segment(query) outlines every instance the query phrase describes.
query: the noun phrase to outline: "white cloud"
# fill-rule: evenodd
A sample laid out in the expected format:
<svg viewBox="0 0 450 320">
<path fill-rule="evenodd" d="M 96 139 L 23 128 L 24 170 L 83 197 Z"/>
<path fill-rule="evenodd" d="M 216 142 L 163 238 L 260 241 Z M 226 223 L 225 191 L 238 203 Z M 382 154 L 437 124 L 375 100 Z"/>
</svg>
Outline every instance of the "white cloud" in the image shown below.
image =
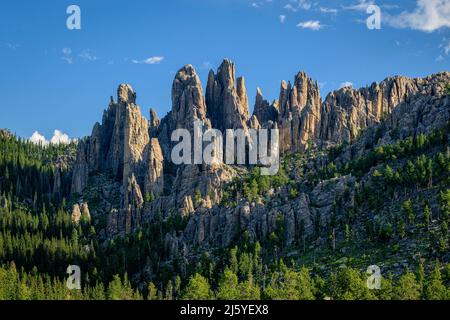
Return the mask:
<svg viewBox="0 0 450 320">
<path fill-rule="evenodd" d="M 74 141 L 73 139 L 70 139 L 68 135 L 59 130 L 54 130 L 54 132 L 53 136 L 49 141 L 42 135 L 37 131 L 35 131 L 29 139 L 29 141 L 35 144 L 39 144 L 43 146 L 47 146 L 50 144 L 68 144 Z"/>
<path fill-rule="evenodd" d="M 137 59 L 132 60 L 131 59 L 132 63 L 137 64 L 149 64 L 151 65 L 156 64 L 160 64 L 164 59 L 164 57 L 162 56 L 154 56 L 156 57 L 151 57 L 144 60 L 135 60 Z"/>
<path fill-rule="evenodd" d="M 252 2 L 251 7 L 256 8 L 260 8 L 259 4 L 255 3 L 253 3 Z"/>
<path fill-rule="evenodd" d="M 286 19 L 286 16 L 284 15 L 280 15 L 279 17 L 280 23 L 284 23 Z"/>
<path fill-rule="evenodd" d="M 297 24 L 297 28 L 298 27 L 305 29 L 308 29 L 316 31 L 321 30 L 319 29 L 323 28 L 323 25 L 321 25 L 320 21 L 314 21 L 310 20 L 310 21 L 301 22 Z"/>
<path fill-rule="evenodd" d="M 347 81 L 340 84 L 340 89 L 347 87 L 353 87 L 353 83 L 351 82 Z"/>
<path fill-rule="evenodd" d="M 29 139 L 30 142 L 36 144 L 40 144 L 44 146 L 47 146 L 49 143 L 43 135 L 42 135 L 37 131 L 35 131 Z"/>
<path fill-rule="evenodd" d="M 450 27 L 450 0 L 417 0 L 416 7 L 413 11 L 404 11 L 398 15 L 394 16 L 384 14 L 385 18 L 384 18 L 388 25 L 398 28 L 404 28 L 428 32 L 432 32 L 441 28 Z"/>
<path fill-rule="evenodd" d="M 59 130 L 54 130 L 54 134 L 50 141 L 51 144 L 68 144 L 72 141 L 67 134 L 64 133 Z"/>
<path fill-rule="evenodd" d="M 439 55 L 435 60 L 436 62 L 440 62 L 444 61 L 444 57 L 441 55 Z"/>
</svg>

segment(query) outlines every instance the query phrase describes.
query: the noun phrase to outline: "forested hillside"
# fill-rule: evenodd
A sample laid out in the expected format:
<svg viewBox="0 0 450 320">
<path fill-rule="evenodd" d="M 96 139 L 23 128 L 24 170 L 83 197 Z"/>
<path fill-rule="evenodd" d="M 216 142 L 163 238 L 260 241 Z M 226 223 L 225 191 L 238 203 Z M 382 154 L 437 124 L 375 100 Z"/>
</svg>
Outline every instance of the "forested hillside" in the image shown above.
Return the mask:
<svg viewBox="0 0 450 320">
<path fill-rule="evenodd" d="M 289 155 L 284 158 L 281 171 L 274 177 L 261 176 L 256 168 L 226 186 L 222 205 L 235 206 L 236 192 L 243 191 L 241 196 L 249 201 L 271 206 L 295 200 L 301 191 L 310 190 L 324 181 L 337 181 L 348 176 L 355 177 L 333 204 L 334 216 L 325 224 L 315 224 L 313 234 L 297 233 L 290 244 L 286 244 L 285 218 L 281 213 L 277 218 L 277 229 L 261 241 L 253 241 L 245 229 L 232 246 L 208 252 L 198 250 L 198 261 L 167 261 L 169 252 L 164 240 L 165 235 L 185 229 L 189 219 L 176 216 L 165 219 L 161 216 L 142 226 L 135 232 L 100 242 L 96 229 L 102 222 L 101 217 L 93 216 L 84 208 L 79 219 L 74 219 L 74 203 L 78 200 L 69 194 L 74 145 L 36 146 L 6 134 L 0 137 L 0 195 L 0 299 L 293 299 L 449 299 L 450 272 L 448 227 L 450 212 L 448 126 L 426 134 L 399 140 L 395 143 L 368 149 L 365 155 L 350 161 L 342 161 L 342 155 L 346 146 Z M 70 265 L 79 265 L 82 271 L 82 290 L 69 290 L 66 286 L 66 268 Z M 366 268 L 372 264 L 380 264 L 383 278 L 380 290 L 368 290 Z M 149 264 L 156 270 L 150 280 L 145 276 Z M 328 163 L 319 162 L 320 157 L 327 157 Z M 270 189 L 278 190 L 268 195 Z"/>
</svg>

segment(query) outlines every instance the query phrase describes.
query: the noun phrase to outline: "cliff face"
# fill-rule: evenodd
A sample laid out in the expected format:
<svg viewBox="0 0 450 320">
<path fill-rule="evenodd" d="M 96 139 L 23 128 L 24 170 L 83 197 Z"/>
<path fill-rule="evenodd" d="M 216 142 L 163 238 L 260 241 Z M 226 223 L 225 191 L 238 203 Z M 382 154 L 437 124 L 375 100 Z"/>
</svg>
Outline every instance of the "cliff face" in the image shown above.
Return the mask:
<svg viewBox="0 0 450 320">
<path fill-rule="evenodd" d="M 330 201 L 352 181 L 344 179 L 332 185 L 325 185 L 310 194 L 303 194 L 287 205 L 274 206 L 271 210 L 257 204 L 242 203 L 235 208 L 228 208 L 218 205 L 223 197 L 223 186 L 247 169 L 238 166 L 194 164 L 176 166 L 169 160 L 172 148 L 171 135 L 174 129 L 183 128 L 193 132 L 194 120 L 202 120 L 204 130 L 215 128 L 223 132 L 227 129 L 269 128 L 278 127 L 280 131 L 280 151 L 284 154 L 316 147 L 325 147 L 345 142 L 353 143 L 363 130 L 375 126 L 383 120 L 393 130 L 397 128 L 400 135 L 410 135 L 416 132 L 425 132 L 448 121 L 448 99 L 442 98 L 443 84 L 450 82 L 450 73 L 442 73 L 423 79 L 410 79 L 403 77 L 394 77 L 361 89 L 343 88 L 329 94 L 322 102 L 318 84 L 301 71 L 296 76 L 293 83 L 282 81 L 279 99 L 271 103 L 264 99 L 261 90 L 257 91 L 253 114 L 250 118 L 246 86 L 243 78 L 235 79 L 235 65 L 230 61 L 225 59 L 216 72 L 210 71 L 205 96 L 199 78 L 191 64 L 181 68 L 176 74 L 172 88 L 172 110 L 159 121 L 154 109 L 150 111 L 150 121 L 144 118 L 136 101 L 136 94 L 129 84 L 119 85 L 116 103 L 113 98 L 103 116 L 102 123 L 95 124 L 91 136 L 79 142 L 72 182 L 72 193 L 81 195 L 89 188 L 88 181 L 97 181 L 100 173 L 111 172 L 114 182 L 96 187 L 105 206 L 97 211 L 91 210 L 93 215 L 107 214 L 106 236 L 131 232 L 144 221 L 150 221 L 155 214 L 160 214 L 164 217 L 174 214 L 193 215 L 182 235 L 170 238 L 179 245 L 205 242 L 219 245 L 230 244 L 236 225 L 247 228 L 255 238 L 263 237 L 275 229 L 277 212 L 285 213 L 288 221 L 288 240 L 299 229 L 301 220 L 308 231 L 312 224 L 311 217 L 318 210 L 310 208 L 310 204 Z M 320 190 L 327 190 L 328 200 L 322 200 Z M 375 140 L 374 136 L 366 134 L 361 141 Z M 110 200 L 115 195 L 121 200 L 114 203 Z"/>
<path fill-rule="evenodd" d="M 243 78 L 238 78 L 236 87 L 235 68 L 234 63 L 228 60 L 224 60 L 220 66 L 216 74 L 211 70 L 209 74 L 206 92 L 206 103 L 208 110 L 208 117 L 211 121 L 213 127 L 223 131 L 226 129 L 232 129 L 247 128 L 247 122 L 249 118 L 248 99 L 246 93 L 245 82 Z"/>
<path fill-rule="evenodd" d="M 321 101 L 318 83 L 309 78 L 304 72 L 300 72 L 295 77 L 294 86 L 283 81 L 281 85 L 279 103 L 280 114 L 279 123 L 281 152 L 294 151 L 301 151 L 307 148 L 308 142 L 311 142 L 320 137 L 318 129 L 321 118 Z"/>
<path fill-rule="evenodd" d="M 421 89 L 425 81 L 421 79 L 410 79 L 403 77 L 395 77 L 393 78 L 388 78 L 379 84 L 373 83 L 370 87 L 357 90 L 347 87 L 331 93 L 326 98 L 322 107 L 323 115 L 320 127 L 320 139 L 325 142 L 341 143 L 354 141 L 360 131 L 377 123 L 382 119 L 383 115 L 387 115 L 391 113 L 395 107 L 404 102 L 408 97 L 418 93 Z"/>
<path fill-rule="evenodd" d="M 121 84 L 117 91 L 117 103 L 112 97 L 108 108 L 103 115 L 102 124 L 96 123 L 90 137 L 79 143 L 76 163 L 72 180 L 72 193 L 82 193 L 88 184 L 89 176 L 97 172 L 108 171 L 121 183 L 121 208 L 116 208 L 116 214 L 121 215 L 116 219 L 122 219 L 124 223 L 123 229 L 129 232 L 132 227 L 138 226 L 143 203 L 142 191 L 161 193 L 163 180 L 162 173 L 163 159 L 157 138 L 150 141 L 149 123 L 141 114 L 140 110 L 136 103 L 136 95 L 130 85 Z M 146 189 L 139 187 L 147 185 Z"/>
</svg>

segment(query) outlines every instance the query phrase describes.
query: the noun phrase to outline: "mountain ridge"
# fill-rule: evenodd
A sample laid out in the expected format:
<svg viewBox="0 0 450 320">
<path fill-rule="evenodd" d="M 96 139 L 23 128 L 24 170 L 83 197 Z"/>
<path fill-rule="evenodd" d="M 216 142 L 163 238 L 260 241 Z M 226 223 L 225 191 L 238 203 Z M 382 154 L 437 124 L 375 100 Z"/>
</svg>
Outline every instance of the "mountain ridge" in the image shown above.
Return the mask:
<svg viewBox="0 0 450 320">
<path fill-rule="evenodd" d="M 228 265 L 247 284 L 255 277 L 258 288 L 265 288 L 266 282 L 262 269 L 285 270 L 284 261 L 294 270 L 321 277 L 332 283 L 334 269 L 364 272 L 369 265 L 377 265 L 386 274 L 402 279 L 402 272 L 424 264 L 427 271 L 441 268 L 434 261 L 448 265 L 450 259 L 448 234 L 449 212 L 450 114 L 449 71 L 422 78 L 390 77 L 380 83 L 359 89 L 341 88 L 322 100 L 317 82 L 302 72 L 297 73 L 294 83 L 282 82 L 279 101 L 269 103 L 258 89 L 253 115 L 249 115 L 244 78 L 236 78 L 232 61 L 226 61 L 218 71 L 210 73 L 208 88 L 204 91 L 193 66 L 186 65 L 176 74 L 172 88 L 173 110 L 160 120 L 152 108 L 147 121 L 136 102 L 136 93 L 129 84 L 121 84 L 103 114 L 102 121 L 95 124 L 90 136 L 68 146 L 36 146 L 0 132 L 1 147 L 6 149 L 0 163 L 0 206 L 7 223 L 11 208 L 30 211 L 20 213 L 21 219 L 38 219 L 44 226 L 49 208 L 52 226 L 47 235 L 58 238 L 58 221 L 64 221 L 64 250 L 74 253 L 89 272 L 108 284 L 112 275 L 128 273 L 134 286 L 142 293 L 156 282 L 160 293 L 169 288 L 178 274 L 185 281 L 196 273 L 203 274 L 215 287 L 220 280 L 213 275 L 221 274 Z M 174 129 L 185 128 L 192 132 L 194 120 L 202 120 L 205 128 L 242 129 L 279 128 L 281 149 L 280 168 L 275 176 L 262 176 L 260 166 L 215 164 L 175 165 L 170 160 L 171 147 L 170 134 Z M 244 266 L 250 256 L 258 257 L 250 277 Z M 329 290 L 322 288 L 310 297 L 320 297 Z M 240 255 L 239 267 L 233 267 L 235 253 Z M 270 290 L 259 289 L 267 297 L 275 297 Z M 58 275 L 65 271 L 58 265 Z M 12 256 L 7 249 L 5 258 Z"/>
</svg>

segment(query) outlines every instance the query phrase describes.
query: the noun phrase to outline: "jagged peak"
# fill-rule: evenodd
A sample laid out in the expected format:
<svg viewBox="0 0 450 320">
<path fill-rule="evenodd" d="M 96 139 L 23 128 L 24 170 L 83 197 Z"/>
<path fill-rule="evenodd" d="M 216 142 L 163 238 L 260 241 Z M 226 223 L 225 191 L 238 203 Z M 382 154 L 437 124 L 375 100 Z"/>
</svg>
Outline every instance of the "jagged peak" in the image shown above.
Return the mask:
<svg viewBox="0 0 450 320">
<path fill-rule="evenodd" d="M 228 59 L 224 59 L 218 69 L 217 76 L 218 79 L 224 87 L 227 87 L 234 88 L 235 78 L 235 67 L 234 63 L 230 60 Z"/>
<path fill-rule="evenodd" d="M 202 88 L 200 80 L 193 65 L 189 64 L 188 64 L 184 66 L 176 73 L 173 83 L 172 91 L 172 95 L 176 94 L 176 92 L 181 92 L 183 91 L 185 87 L 192 86 L 198 87 L 201 91 L 203 89 Z"/>
<path fill-rule="evenodd" d="M 150 114 L 150 123 L 160 122 L 159 121 L 159 120 L 156 110 L 152 108 L 151 107 L 149 112 Z"/>
<path fill-rule="evenodd" d="M 206 117 L 206 109 L 201 82 L 193 66 L 189 64 L 182 67 L 177 73 L 173 82 L 172 91 L 172 118 L 176 121 L 182 123 L 187 122 L 193 122 L 193 119 L 199 119 L 204 120 Z M 192 123 L 188 125 L 192 127 Z"/>
<path fill-rule="evenodd" d="M 247 92 L 245 84 L 245 80 L 242 76 L 238 78 L 237 79 L 237 84 L 236 91 L 241 104 L 242 109 L 241 111 L 248 119 L 249 115 L 249 105 L 248 101 Z"/>
<path fill-rule="evenodd" d="M 262 98 L 263 96 L 262 89 L 259 87 L 257 87 L 256 92 L 256 96 L 257 100 L 258 98 Z"/>
<path fill-rule="evenodd" d="M 257 87 L 256 92 L 255 103 L 254 108 L 254 112 L 264 104 L 264 100 L 262 91 L 260 87 Z"/>
<path fill-rule="evenodd" d="M 309 77 L 305 71 L 299 71 L 295 77 L 297 80 L 297 78 L 301 78 L 305 79 L 309 78 Z"/>
<path fill-rule="evenodd" d="M 194 66 L 190 64 L 187 64 L 177 71 L 176 78 L 181 78 L 181 79 L 189 77 L 192 77 L 197 75 Z"/>
<path fill-rule="evenodd" d="M 118 102 L 122 104 L 135 104 L 136 100 L 136 94 L 130 84 L 126 84 L 122 83 L 124 84 L 120 84 L 117 90 Z"/>
<path fill-rule="evenodd" d="M 228 68 L 234 68 L 234 63 L 231 59 L 225 58 L 222 61 L 221 66 L 220 64 L 219 69 Z"/>
</svg>

